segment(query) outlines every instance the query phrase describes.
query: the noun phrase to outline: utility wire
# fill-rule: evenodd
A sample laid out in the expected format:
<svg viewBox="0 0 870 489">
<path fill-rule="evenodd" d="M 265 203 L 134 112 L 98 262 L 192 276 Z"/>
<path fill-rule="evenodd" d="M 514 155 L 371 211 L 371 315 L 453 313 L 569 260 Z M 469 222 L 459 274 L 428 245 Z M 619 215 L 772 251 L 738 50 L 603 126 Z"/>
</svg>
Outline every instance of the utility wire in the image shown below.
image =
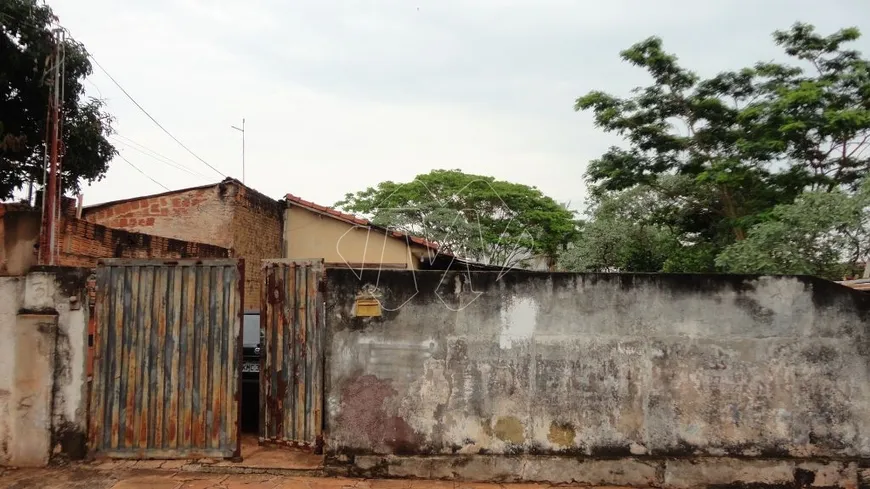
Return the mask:
<svg viewBox="0 0 870 489">
<path fill-rule="evenodd" d="M 161 124 L 130 95 L 123 87 L 96 59 L 91 53 L 85 50 L 87 56 L 122 92 L 126 97 L 156 125 L 173 140 L 194 157 L 214 171 L 223 177 L 227 176 L 195 153 Z M 34 24 L 21 19 L 17 19 L 11 15 L 1 11 L 0 14 L 12 20 L 16 20 L 32 27 L 39 27 Z M 67 36 L 71 39 L 75 41 L 75 39 L 67 28 L 57 23 L 59 28 L 66 32 Z"/>
<path fill-rule="evenodd" d="M 151 150 L 146 147 L 137 147 L 134 143 L 122 140 L 115 137 L 111 137 L 113 144 L 118 145 L 123 145 L 126 149 L 130 149 L 155 160 L 170 167 L 184 172 L 190 175 L 208 179 L 208 178 L 194 171 L 167 158 L 163 157 L 158 153 L 152 153 Z"/>
<path fill-rule="evenodd" d="M 201 162 L 220 175 L 226 177 L 224 174 L 195 153 L 177 138 L 162 125 L 130 95 L 116 79 L 95 59 L 93 55 L 88 52 L 87 55 L 102 72 L 120 89 L 125 96 L 165 133 L 189 153 Z"/>
<path fill-rule="evenodd" d="M 140 173 L 146 177 L 159 186 L 168 191 L 172 191 L 170 189 L 153 178 L 147 174 L 145 172 L 128 160 L 121 154 L 116 155 Z"/>
<path fill-rule="evenodd" d="M 198 175 L 203 176 L 186 165 L 162 154 L 151 148 L 124 135 L 117 133 L 113 133 L 111 137 L 121 143 L 130 146 L 138 148 L 146 152 L 155 157 L 179 166 L 181 168 Z"/>
<path fill-rule="evenodd" d="M 114 133 L 110 138 L 115 142 L 123 145 L 142 154 L 169 166 L 195 176 L 208 180 L 208 178 L 200 173 L 178 162 L 159 153 L 148 147 L 129 138 Z"/>
</svg>

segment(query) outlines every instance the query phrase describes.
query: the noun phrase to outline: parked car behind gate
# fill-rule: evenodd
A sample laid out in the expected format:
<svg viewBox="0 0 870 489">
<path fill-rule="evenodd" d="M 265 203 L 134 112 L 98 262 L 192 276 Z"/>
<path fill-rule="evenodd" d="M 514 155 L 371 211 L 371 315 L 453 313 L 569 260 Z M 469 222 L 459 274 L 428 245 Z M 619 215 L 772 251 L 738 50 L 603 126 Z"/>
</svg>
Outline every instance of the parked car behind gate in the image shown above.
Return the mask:
<svg viewBox="0 0 870 489">
<path fill-rule="evenodd" d="M 262 338 L 260 328 L 260 318 L 259 311 L 246 311 L 244 315 L 243 334 L 243 356 L 242 375 L 243 383 L 259 383 L 260 357 L 260 352 L 262 345 Z"/>
<path fill-rule="evenodd" d="M 242 338 L 243 352 L 242 375 L 242 432 L 258 433 L 260 356 L 263 340 L 260 329 L 260 316 L 259 311 L 246 311 L 244 315 Z"/>
</svg>

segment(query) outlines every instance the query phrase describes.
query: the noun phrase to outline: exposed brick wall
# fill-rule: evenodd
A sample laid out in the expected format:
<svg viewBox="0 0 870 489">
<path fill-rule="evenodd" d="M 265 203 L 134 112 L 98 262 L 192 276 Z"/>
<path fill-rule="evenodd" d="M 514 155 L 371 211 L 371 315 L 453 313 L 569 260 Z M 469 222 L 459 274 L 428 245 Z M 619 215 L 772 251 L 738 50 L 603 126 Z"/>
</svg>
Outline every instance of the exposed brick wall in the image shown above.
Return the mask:
<svg viewBox="0 0 870 489">
<path fill-rule="evenodd" d="M 84 210 L 82 216 L 85 220 L 109 227 L 202 243 L 206 243 L 226 248 L 232 248 L 232 235 L 228 231 L 232 222 L 233 200 L 229 193 L 229 186 L 219 184 L 129 200 Z"/>
<path fill-rule="evenodd" d="M 238 190 L 235 194 L 235 205 L 232 224 L 233 248 L 236 256 L 245 258 L 245 310 L 260 310 L 261 278 L 261 260 L 282 257 L 283 223 L 283 205 L 268 197 L 244 186 L 237 186 Z"/>
<path fill-rule="evenodd" d="M 71 217 L 76 217 L 77 209 L 77 199 L 71 198 L 65 196 L 61 198 L 61 204 L 60 213 L 66 216 Z"/>
<path fill-rule="evenodd" d="M 283 224 L 283 204 L 249 188 L 234 180 L 228 180 L 215 185 L 194 188 L 84 209 L 82 217 L 88 221 L 114 228 L 203 243 L 207 243 L 231 250 L 232 256 L 245 259 L 245 309 L 260 309 L 260 275 L 261 260 L 282 257 Z"/>
<path fill-rule="evenodd" d="M 61 232 L 59 236 L 57 263 L 62 266 L 94 267 L 99 258 L 145 258 L 164 259 L 201 258 L 225 258 L 231 255 L 230 250 L 217 246 L 113 229 L 79 219 L 64 217 L 61 223 Z"/>
</svg>

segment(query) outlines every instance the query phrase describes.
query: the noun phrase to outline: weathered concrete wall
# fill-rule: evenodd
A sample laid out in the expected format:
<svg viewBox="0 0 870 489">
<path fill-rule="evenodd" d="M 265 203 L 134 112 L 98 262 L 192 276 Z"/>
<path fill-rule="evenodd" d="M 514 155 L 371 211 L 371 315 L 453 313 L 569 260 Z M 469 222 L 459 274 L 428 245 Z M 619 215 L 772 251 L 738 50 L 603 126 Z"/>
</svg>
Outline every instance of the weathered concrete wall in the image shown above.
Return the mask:
<svg viewBox="0 0 870 489">
<path fill-rule="evenodd" d="M 29 466 L 45 465 L 51 456 L 81 458 L 85 455 L 87 393 L 85 373 L 87 322 L 86 292 L 87 270 L 55 267 L 47 268 L 41 267 L 21 277 L 0 277 L 0 350 L 0 465 Z"/>
<path fill-rule="evenodd" d="M 519 478 L 617 484 L 662 484 L 685 488 L 701 483 L 793 481 L 809 470 L 817 480 L 857 481 L 857 468 L 852 462 L 822 463 L 812 470 L 802 466 L 812 459 L 854 460 L 870 457 L 870 296 L 823 280 L 789 277 L 642 275 L 585 275 L 520 272 L 466 274 L 455 273 L 382 271 L 358 278 L 352 270 L 327 271 L 328 330 L 326 447 L 333 461 L 354 461 L 356 469 L 398 475 L 434 475 L 473 478 Z M 385 309 L 381 318 L 353 318 L 353 301 L 364 287 L 372 287 Z M 404 455 L 452 456 L 440 463 L 381 456 Z M 699 457 L 733 457 L 711 468 L 693 459 Z M 578 467 L 576 457 L 586 460 L 587 467 Z"/>
<path fill-rule="evenodd" d="M 22 275 L 37 262 L 37 257 L 35 247 L 38 241 L 41 222 L 41 215 L 39 211 L 30 208 L 22 204 L 6 204 L 0 203 L 0 275 Z"/>
</svg>

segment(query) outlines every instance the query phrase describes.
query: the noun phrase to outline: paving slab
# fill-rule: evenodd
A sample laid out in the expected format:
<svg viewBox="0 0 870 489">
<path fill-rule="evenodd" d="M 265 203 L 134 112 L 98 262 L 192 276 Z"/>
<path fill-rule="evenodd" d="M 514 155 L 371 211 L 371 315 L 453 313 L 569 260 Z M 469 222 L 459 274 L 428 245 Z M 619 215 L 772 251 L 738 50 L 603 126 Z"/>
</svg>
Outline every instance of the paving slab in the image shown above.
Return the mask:
<svg viewBox="0 0 870 489">
<path fill-rule="evenodd" d="M 181 474 L 177 474 L 172 477 L 181 482 L 179 489 L 207 489 L 220 488 L 227 475 L 191 473 L 185 473 Z"/>
<path fill-rule="evenodd" d="M 83 470 L 76 468 L 67 468 L 62 470 L 30 469 L 23 469 L 5 470 L 0 478 L 0 489 L 25 489 L 29 488 L 50 489 L 110 489 L 127 474 L 90 470 Z"/>
<path fill-rule="evenodd" d="M 181 481 L 173 479 L 172 474 L 160 474 L 158 475 L 146 475 L 126 477 L 111 487 L 111 489 L 139 489 L 143 488 L 162 489 L 176 489 L 181 485 Z"/>
<path fill-rule="evenodd" d="M 224 474 L 166 470 L 164 463 L 159 470 L 130 468 L 111 471 L 100 465 L 88 465 L 43 469 L 3 469 L 0 473 L 0 489 L 24 489 L 29 488 L 52 489 L 213 489 L 550 489 L 550 484 L 511 484 L 456 482 L 440 480 L 364 479 L 337 477 L 319 477 L 260 474 Z M 559 485 L 560 489 L 567 487 L 582 487 L 577 485 Z M 591 489 L 592 485 L 584 488 Z"/>
<path fill-rule="evenodd" d="M 221 482 L 221 486 L 227 489 L 273 489 L 280 482 L 277 477 L 266 474 L 234 474 L 227 477 Z"/>
</svg>

